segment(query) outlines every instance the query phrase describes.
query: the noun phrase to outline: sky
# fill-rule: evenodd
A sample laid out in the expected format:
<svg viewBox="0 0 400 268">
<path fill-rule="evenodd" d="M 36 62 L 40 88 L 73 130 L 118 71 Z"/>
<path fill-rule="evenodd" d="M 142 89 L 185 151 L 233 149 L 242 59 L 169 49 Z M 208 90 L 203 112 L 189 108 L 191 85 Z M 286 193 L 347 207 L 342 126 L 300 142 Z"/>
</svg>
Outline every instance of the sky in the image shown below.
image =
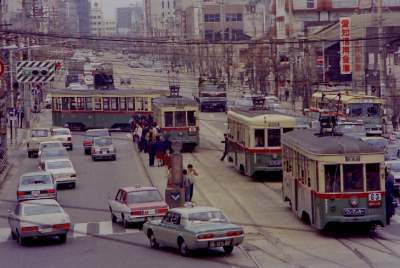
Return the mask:
<svg viewBox="0 0 400 268">
<path fill-rule="evenodd" d="M 132 3 L 141 3 L 144 1 L 140 0 L 89 0 L 92 2 L 97 2 L 101 4 L 103 8 L 103 12 L 105 17 L 109 19 L 115 19 L 115 9 L 118 7 L 125 7 Z"/>
</svg>

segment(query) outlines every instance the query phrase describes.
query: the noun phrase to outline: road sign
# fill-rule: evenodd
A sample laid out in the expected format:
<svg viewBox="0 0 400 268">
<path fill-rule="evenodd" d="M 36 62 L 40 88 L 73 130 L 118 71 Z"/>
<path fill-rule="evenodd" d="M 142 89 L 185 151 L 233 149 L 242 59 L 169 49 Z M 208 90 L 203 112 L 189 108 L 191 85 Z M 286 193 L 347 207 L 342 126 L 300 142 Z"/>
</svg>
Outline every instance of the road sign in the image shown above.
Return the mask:
<svg viewBox="0 0 400 268">
<path fill-rule="evenodd" d="M 2 76 L 5 72 L 5 65 L 1 59 L 0 60 L 0 76 Z"/>
<path fill-rule="evenodd" d="M 175 200 L 173 201 L 178 201 L 180 197 L 180 192 L 171 192 L 170 195 L 171 199 Z"/>
<path fill-rule="evenodd" d="M 55 65 L 54 61 L 22 61 L 17 63 L 17 81 L 22 83 L 29 82 L 42 82 L 42 83 L 54 81 L 55 73 Z"/>
</svg>

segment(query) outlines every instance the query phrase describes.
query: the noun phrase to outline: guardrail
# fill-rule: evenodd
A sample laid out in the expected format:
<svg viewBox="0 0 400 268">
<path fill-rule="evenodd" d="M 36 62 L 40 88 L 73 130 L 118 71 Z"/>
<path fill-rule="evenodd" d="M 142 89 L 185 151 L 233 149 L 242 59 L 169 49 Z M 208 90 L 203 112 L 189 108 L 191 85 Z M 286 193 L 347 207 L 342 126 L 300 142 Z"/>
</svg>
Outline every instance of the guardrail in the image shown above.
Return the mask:
<svg viewBox="0 0 400 268">
<path fill-rule="evenodd" d="M 9 164 L 8 159 L 8 155 L 6 150 L 2 149 L 0 149 L 0 174 L 1 174 L 5 171 Z"/>
</svg>

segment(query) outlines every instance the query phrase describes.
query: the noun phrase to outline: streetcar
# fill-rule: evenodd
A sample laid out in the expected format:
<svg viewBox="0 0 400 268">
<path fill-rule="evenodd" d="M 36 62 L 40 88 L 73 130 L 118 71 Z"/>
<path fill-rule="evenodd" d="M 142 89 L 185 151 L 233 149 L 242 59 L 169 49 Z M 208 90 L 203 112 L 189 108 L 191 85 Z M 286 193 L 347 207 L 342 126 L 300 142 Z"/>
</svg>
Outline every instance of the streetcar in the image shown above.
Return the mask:
<svg viewBox="0 0 400 268">
<path fill-rule="evenodd" d="M 311 100 L 311 108 L 305 111 L 310 116 L 315 119 L 319 117 L 319 113 L 325 111 L 333 111 L 338 113 L 339 120 L 354 121 L 363 121 L 367 135 L 383 135 L 386 113 L 384 107 L 384 100 L 379 97 L 345 91 L 332 91 L 324 92 L 322 91 L 313 93 Z"/>
<path fill-rule="evenodd" d="M 152 110 L 151 103 L 154 98 L 159 97 L 166 94 L 166 91 L 154 90 L 121 90 L 117 89 L 110 91 L 104 91 L 84 90 L 76 91 L 56 90 L 51 92 L 52 100 L 52 121 L 54 126 L 67 127 L 73 130 L 79 130 L 81 131 L 93 128 L 108 128 L 118 130 L 131 131 L 129 121 L 135 114 L 146 115 L 152 115 Z"/>
<path fill-rule="evenodd" d="M 172 88 L 169 96 L 163 96 L 153 99 L 152 108 L 154 120 L 160 128 L 161 134 L 167 139 L 172 142 L 178 142 L 182 144 L 184 150 L 193 151 L 198 144 L 199 146 L 199 109 L 196 101 L 179 95 L 179 88 Z"/>
<path fill-rule="evenodd" d="M 285 201 L 289 202 L 293 212 L 305 222 L 320 230 L 339 224 L 362 224 L 370 229 L 376 225 L 385 226 L 386 222 L 385 215 L 385 195 L 384 154 L 383 149 L 371 146 L 364 141 L 348 136 L 336 134 L 325 135 L 312 129 L 297 129 L 282 136 L 283 156 L 283 175 L 282 194 Z"/>
<path fill-rule="evenodd" d="M 264 109 L 265 98 L 258 98 L 259 105 L 256 105 L 251 108 L 234 108 L 228 112 L 228 160 L 234 163 L 236 169 L 243 174 L 249 176 L 254 176 L 258 173 L 267 172 L 281 172 L 282 168 L 281 153 L 282 155 L 281 140 L 281 136 L 285 133 L 291 131 L 296 128 L 297 122 L 296 118 L 274 112 Z"/>
</svg>

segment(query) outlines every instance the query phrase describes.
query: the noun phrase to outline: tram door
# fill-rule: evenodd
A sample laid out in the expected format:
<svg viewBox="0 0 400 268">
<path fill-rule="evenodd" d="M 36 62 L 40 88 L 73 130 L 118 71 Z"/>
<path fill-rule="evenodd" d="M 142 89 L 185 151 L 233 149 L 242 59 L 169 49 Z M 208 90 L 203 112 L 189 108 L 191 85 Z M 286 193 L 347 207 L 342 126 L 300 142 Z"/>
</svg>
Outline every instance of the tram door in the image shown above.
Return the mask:
<svg viewBox="0 0 400 268">
<path fill-rule="evenodd" d="M 295 210 L 298 211 L 298 181 L 296 180 L 294 180 L 295 184 Z"/>
</svg>

